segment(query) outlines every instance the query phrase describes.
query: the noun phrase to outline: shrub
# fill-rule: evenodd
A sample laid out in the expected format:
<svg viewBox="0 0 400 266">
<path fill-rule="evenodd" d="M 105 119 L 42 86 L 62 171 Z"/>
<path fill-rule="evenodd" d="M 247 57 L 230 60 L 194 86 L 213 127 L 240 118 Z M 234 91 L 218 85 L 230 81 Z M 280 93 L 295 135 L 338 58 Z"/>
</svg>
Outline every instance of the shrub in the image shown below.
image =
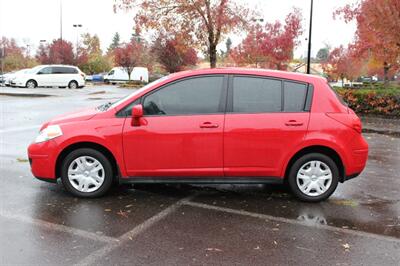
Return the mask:
<svg viewBox="0 0 400 266">
<path fill-rule="evenodd" d="M 345 89 L 341 88 L 336 90 L 343 99 L 356 113 L 365 115 L 369 114 L 399 117 L 400 115 L 400 88 L 393 87 L 386 89 Z"/>
</svg>

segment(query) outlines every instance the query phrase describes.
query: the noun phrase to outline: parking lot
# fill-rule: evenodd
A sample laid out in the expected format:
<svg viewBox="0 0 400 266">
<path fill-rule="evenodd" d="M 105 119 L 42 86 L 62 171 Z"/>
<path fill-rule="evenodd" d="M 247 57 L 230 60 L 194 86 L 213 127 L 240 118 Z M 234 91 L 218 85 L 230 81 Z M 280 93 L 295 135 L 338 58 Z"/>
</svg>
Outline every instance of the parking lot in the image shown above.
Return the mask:
<svg viewBox="0 0 400 266">
<path fill-rule="evenodd" d="M 118 187 L 105 197 L 91 200 L 74 198 L 64 190 L 60 184 L 50 184 L 35 180 L 31 174 L 25 149 L 35 137 L 41 124 L 59 114 L 115 100 L 132 92 L 132 90 L 106 86 L 94 86 L 79 90 L 57 89 L 14 89 L 19 96 L 3 93 L 0 97 L 0 193 L 1 197 L 0 212 L 0 264 L 59 265 L 207 265 L 286 265 L 399 265 L 400 255 L 400 138 L 381 134 L 365 134 L 371 148 L 367 167 L 360 177 L 342 184 L 328 201 L 316 204 L 301 203 L 292 197 L 285 187 L 260 185 L 226 185 L 200 186 L 178 185 L 139 185 Z"/>
</svg>

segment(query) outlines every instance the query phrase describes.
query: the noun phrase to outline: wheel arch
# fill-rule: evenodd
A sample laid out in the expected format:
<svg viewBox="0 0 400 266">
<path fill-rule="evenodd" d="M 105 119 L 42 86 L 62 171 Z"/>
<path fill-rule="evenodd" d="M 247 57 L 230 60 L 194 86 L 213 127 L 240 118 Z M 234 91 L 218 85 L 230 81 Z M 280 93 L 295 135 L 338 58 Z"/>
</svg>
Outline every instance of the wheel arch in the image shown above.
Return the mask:
<svg viewBox="0 0 400 266">
<path fill-rule="evenodd" d="M 56 161 L 55 170 L 55 175 L 58 179 L 61 175 L 60 170 L 61 172 L 61 165 L 65 157 L 71 152 L 77 149 L 84 148 L 90 148 L 96 150 L 100 152 L 109 159 L 110 159 L 110 163 L 111 163 L 114 176 L 114 181 L 118 181 L 118 176 L 120 176 L 120 170 L 116 159 L 114 155 L 109 149 L 102 145 L 94 142 L 76 142 L 78 143 L 74 143 L 67 146 L 61 151 L 57 157 Z"/>
<path fill-rule="evenodd" d="M 285 169 L 284 177 L 285 181 L 288 177 L 290 169 L 295 162 L 296 160 L 305 155 L 311 153 L 320 153 L 325 155 L 331 158 L 336 164 L 338 168 L 339 172 L 339 180 L 340 182 L 344 182 L 346 174 L 345 173 L 345 166 L 342 158 L 338 152 L 332 148 L 327 146 L 319 145 L 311 145 L 313 146 L 308 146 L 303 148 L 295 153 L 291 158 L 288 163 Z"/>
</svg>

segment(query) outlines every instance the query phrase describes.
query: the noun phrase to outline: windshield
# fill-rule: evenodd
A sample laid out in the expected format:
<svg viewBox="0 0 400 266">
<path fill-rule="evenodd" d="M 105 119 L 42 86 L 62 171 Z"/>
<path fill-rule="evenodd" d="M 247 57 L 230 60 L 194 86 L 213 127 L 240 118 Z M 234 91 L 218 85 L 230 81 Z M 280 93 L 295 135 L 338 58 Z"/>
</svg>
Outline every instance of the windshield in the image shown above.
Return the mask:
<svg viewBox="0 0 400 266">
<path fill-rule="evenodd" d="M 35 74 L 44 66 L 37 66 L 33 68 L 26 71 L 27 74 Z"/>
<path fill-rule="evenodd" d="M 99 110 L 105 111 L 109 109 L 110 108 L 114 108 L 123 102 L 127 99 L 141 93 L 143 91 L 164 81 L 169 78 L 169 76 L 165 76 L 150 83 L 149 83 L 143 87 L 126 96 L 115 102 L 111 103 L 104 104 L 98 107 Z"/>
</svg>

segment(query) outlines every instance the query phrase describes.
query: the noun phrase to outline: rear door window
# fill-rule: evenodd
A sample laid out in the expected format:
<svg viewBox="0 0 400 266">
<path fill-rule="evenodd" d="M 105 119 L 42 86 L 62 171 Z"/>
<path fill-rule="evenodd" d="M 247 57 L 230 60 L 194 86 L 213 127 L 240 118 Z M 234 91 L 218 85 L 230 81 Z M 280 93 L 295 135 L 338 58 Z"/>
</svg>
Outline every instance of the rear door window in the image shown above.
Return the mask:
<svg viewBox="0 0 400 266">
<path fill-rule="evenodd" d="M 62 67 L 52 67 L 52 74 L 63 74 L 65 73 L 65 69 Z"/>
<path fill-rule="evenodd" d="M 258 113 L 281 112 L 282 108 L 282 81 L 280 80 L 257 77 L 249 77 L 235 76 L 233 80 L 233 112 L 240 113 Z"/>
</svg>

